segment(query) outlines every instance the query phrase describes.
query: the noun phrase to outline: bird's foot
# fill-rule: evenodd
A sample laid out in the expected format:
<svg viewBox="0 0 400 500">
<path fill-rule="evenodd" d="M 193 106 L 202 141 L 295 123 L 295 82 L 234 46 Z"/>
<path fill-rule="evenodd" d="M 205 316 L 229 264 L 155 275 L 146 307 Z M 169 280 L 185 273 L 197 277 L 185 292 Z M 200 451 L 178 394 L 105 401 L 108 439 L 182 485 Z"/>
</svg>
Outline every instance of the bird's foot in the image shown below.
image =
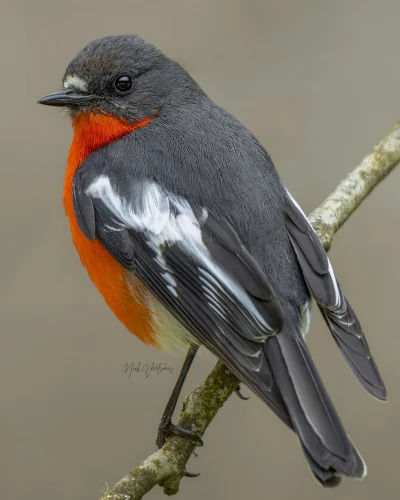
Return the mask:
<svg viewBox="0 0 400 500">
<path fill-rule="evenodd" d="M 169 422 L 161 422 L 158 427 L 158 433 L 156 441 L 157 448 L 161 448 L 169 437 L 172 435 L 176 435 L 189 438 L 198 441 L 199 446 L 203 446 L 203 442 L 200 436 L 195 432 L 189 429 L 185 429 L 177 426 L 173 424 L 170 420 Z"/>
<path fill-rule="evenodd" d="M 172 435 L 178 435 L 183 437 L 187 437 L 191 439 L 195 439 L 199 444 L 199 446 L 203 446 L 203 442 L 200 436 L 196 432 L 176 426 L 170 421 L 165 423 L 161 422 L 158 427 L 158 435 L 156 441 L 157 448 L 161 448 L 169 437 Z M 192 473 L 186 471 L 185 474 L 186 477 L 198 477 L 201 473 Z"/>
</svg>

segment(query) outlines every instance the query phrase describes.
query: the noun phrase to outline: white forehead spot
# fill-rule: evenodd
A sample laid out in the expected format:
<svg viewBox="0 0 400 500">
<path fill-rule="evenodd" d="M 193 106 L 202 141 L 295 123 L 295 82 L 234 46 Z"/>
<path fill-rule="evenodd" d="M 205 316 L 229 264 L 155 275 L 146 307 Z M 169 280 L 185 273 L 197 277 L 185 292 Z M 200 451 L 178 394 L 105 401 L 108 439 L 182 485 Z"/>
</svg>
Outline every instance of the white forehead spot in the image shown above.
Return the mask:
<svg viewBox="0 0 400 500">
<path fill-rule="evenodd" d="M 85 92 L 87 91 L 87 82 L 81 78 L 76 75 L 67 75 L 67 76 L 64 81 L 64 85 L 63 83 L 64 88 L 72 88 Z"/>
</svg>

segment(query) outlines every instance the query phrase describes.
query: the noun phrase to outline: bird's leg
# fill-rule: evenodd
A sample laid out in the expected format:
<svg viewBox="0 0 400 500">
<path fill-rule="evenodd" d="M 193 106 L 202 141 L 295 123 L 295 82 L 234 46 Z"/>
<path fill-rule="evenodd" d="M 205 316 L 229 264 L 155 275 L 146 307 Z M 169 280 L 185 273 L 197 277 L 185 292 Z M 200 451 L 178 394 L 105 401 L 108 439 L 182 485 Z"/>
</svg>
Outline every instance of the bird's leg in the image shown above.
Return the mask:
<svg viewBox="0 0 400 500">
<path fill-rule="evenodd" d="M 162 447 L 169 436 L 174 434 L 195 439 L 202 445 L 203 443 L 199 435 L 191 430 L 182 428 L 172 424 L 171 419 L 174 411 L 184 382 L 192 363 L 198 349 L 198 346 L 191 344 L 177 381 L 165 409 L 158 427 L 158 434 L 156 442 L 158 449 Z"/>
</svg>

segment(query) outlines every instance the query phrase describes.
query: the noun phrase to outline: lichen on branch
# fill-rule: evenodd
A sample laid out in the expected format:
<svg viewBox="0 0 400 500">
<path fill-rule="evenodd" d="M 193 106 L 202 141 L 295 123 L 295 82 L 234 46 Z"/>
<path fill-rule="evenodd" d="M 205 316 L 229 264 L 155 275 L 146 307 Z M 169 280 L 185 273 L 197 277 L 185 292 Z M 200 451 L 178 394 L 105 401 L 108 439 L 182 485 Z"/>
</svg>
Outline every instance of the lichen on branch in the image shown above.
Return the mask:
<svg viewBox="0 0 400 500">
<path fill-rule="evenodd" d="M 337 187 L 316 210 L 310 214 L 309 219 L 323 244 L 326 251 L 330 248 L 334 235 L 361 203 L 382 180 L 387 176 L 400 160 L 400 124 L 397 124 L 391 133 L 384 138 L 374 149 Z"/>
</svg>

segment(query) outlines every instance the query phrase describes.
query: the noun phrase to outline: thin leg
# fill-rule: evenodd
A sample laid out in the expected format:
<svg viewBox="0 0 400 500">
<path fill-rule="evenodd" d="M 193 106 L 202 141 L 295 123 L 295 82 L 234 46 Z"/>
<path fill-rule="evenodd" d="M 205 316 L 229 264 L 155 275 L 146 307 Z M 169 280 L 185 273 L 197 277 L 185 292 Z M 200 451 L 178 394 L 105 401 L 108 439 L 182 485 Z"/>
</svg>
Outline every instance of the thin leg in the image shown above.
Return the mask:
<svg viewBox="0 0 400 500">
<path fill-rule="evenodd" d="M 193 431 L 175 426 L 171 421 L 182 387 L 198 349 L 198 346 L 191 344 L 177 381 L 165 409 L 160 422 L 156 444 L 158 448 L 162 447 L 168 437 L 173 434 L 196 439 L 202 444 L 201 438 Z"/>
</svg>

